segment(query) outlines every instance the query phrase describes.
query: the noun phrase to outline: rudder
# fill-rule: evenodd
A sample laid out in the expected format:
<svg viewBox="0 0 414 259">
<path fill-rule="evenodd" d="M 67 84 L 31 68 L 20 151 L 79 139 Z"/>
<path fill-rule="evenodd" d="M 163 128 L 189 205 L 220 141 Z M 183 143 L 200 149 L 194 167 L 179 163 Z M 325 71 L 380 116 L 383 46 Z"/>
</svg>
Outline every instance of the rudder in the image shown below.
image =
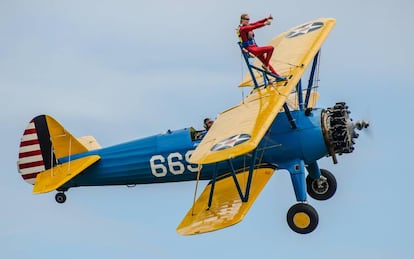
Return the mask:
<svg viewBox="0 0 414 259">
<path fill-rule="evenodd" d="M 54 119 L 50 116 L 46 115 L 40 115 L 30 121 L 22 136 L 19 149 L 18 170 L 25 181 L 31 184 L 34 184 L 37 176 L 40 173 L 56 166 L 60 158 L 88 151 L 88 149 L 65 129 Z"/>
</svg>

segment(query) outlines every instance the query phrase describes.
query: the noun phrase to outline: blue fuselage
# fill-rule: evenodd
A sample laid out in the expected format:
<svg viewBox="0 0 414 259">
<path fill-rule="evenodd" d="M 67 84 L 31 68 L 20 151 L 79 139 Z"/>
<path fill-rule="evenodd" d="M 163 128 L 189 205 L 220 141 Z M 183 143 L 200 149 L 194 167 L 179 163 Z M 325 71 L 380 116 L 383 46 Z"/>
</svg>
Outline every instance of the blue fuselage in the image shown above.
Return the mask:
<svg viewBox="0 0 414 259">
<path fill-rule="evenodd" d="M 99 155 L 101 159 L 82 173 L 61 187 L 60 190 L 65 190 L 72 187 L 80 186 L 125 185 L 171 182 L 195 180 L 197 176 L 198 165 L 188 163 L 190 156 L 201 140 L 192 140 L 192 130 L 188 128 L 173 131 L 117 145 L 63 158 L 59 162 L 64 162 L 91 155 Z M 283 165 L 293 160 L 303 160 L 305 164 L 312 163 L 328 154 L 322 133 L 321 126 L 320 109 L 316 109 L 307 117 L 303 111 L 293 111 L 292 115 L 298 128 L 292 129 L 286 115 L 282 112 L 278 115 L 258 147 L 257 160 L 254 164 L 269 164 L 282 169 L 286 169 Z M 229 162 L 221 162 L 216 164 L 204 165 L 201 170 L 200 179 L 205 180 L 211 179 L 215 170 L 220 175 L 230 172 Z M 233 163 L 235 170 L 244 170 L 246 165 L 250 165 L 251 155 L 247 154 L 234 159 Z"/>
</svg>

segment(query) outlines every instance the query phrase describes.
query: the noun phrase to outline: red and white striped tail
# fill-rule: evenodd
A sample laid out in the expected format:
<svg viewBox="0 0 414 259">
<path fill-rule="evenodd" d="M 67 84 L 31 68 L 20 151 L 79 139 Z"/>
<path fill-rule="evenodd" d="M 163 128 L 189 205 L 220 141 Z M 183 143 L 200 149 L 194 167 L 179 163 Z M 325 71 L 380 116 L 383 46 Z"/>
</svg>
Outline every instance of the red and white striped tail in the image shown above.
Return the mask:
<svg viewBox="0 0 414 259">
<path fill-rule="evenodd" d="M 45 170 L 45 166 L 38 136 L 34 120 L 34 118 L 29 124 L 25 130 L 20 144 L 18 164 L 18 170 L 21 175 L 25 181 L 31 184 L 34 184 L 37 174 Z"/>
<path fill-rule="evenodd" d="M 17 164 L 18 166 L 18 171 L 22 176 L 25 181 L 31 184 L 35 184 L 36 179 L 39 173 L 50 169 L 56 166 L 59 158 L 88 151 L 88 145 L 92 148 L 96 148 L 97 143 L 88 143 L 97 141 L 93 138 L 89 137 L 83 139 L 83 142 L 88 142 L 86 146 L 74 137 L 66 130 L 54 119 L 48 115 L 39 115 L 31 120 L 25 130 L 21 139 Z M 52 139 L 57 137 L 58 135 L 59 137 L 56 148 L 53 146 Z"/>
</svg>

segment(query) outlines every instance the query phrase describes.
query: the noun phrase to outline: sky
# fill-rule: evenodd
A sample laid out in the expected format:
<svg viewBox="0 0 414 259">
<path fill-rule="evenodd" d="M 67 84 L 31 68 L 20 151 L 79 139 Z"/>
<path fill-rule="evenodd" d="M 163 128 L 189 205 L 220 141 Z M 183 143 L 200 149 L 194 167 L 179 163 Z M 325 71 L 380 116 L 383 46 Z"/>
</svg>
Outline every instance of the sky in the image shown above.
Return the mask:
<svg viewBox="0 0 414 259">
<path fill-rule="evenodd" d="M 413 37 L 412 32 L 414 4 L 410 0 L 288 1 L 189 1 L 143 1 L 137 0 L 103 1 L 1 0 L 0 5 L 0 100 L 1 136 L 0 159 L 3 170 L 0 176 L 0 258 L 226 258 L 414 258 L 414 206 L 411 198 L 414 179 L 411 163 L 413 145 L 412 130 L 414 123 Z M 321 159 L 319 165 L 335 174 L 338 184 L 336 195 L 327 201 L 308 200 L 319 213 L 319 227 L 309 235 L 295 234 L 286 224 L 286 212 L 296 202 L 287 171 L 277 171 L 241 223 L 223 230 L 196 236 L 180 236 L 174 230 L 192 204 L 195 182 L 135 186 L 75 188 L 68 191 L 66 204 L 56 204 L 53 193 L 32 195 L 32 186 L 23 181 L 17 171 L 16 164 L 20 138 L 30 119 L 40 114 L 51 114 L 76 136 L 93 135 L 103 147 L 175 129 L 192 126 L 201 130 L 203 117 L 215 117 L 218 113 L 239 103 L 248 91 L 237 87 L 245 72 L 237 43 L 235 29 L 238 25 L 240 14 L 248 12 L 252 20 L 272 15 L 275 19 L 271 26 L 256 31 L 256 39 L 261 45 L 289 28 L 320 17 L 334 17 L 338 22 L 322 48 L 319 91 L 321 95 L 318 107 L 329 107 L 339 101 L 345 101 L 349 105 L 353 119 L 368 119 L 371 124 L 370 130 L 361 133 L 353 153 L 338 157 L 339 164 L 334 165 L 329 157 Z"/>
</svg>

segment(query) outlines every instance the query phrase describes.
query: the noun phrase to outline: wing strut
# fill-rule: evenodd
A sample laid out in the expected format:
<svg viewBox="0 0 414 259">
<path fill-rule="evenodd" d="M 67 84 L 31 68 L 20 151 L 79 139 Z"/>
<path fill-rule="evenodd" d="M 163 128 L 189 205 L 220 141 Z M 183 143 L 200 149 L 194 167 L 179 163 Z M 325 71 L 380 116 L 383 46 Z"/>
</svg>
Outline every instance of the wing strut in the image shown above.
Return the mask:
<svg viewBox="0 0 414 259">
<path fill-rule="evenodd" d="M 302 89 L 302 80 L 300 79 L 296 86 L 296 90 L 298 98 L 298 105 L 300 110 L 303 110 L 304 108 L 303 100 Z"/>
<path fill-rule="evenodd" d="M 284 108 L 285 113 L 291 125 L 292 130 L 297 128 L 295 121 L 295 120 L 292 116 L 290 112 L 289 108 L 286 102 L 285 102 L 283 106 Z"/>
<path fill-rule="evenodd" d="M 318 63 L 319 55 L 320 57 L 321 50 L 319 50 L 315 56 L 313 60 L 312 68 L 311 71 L 308 84 L 305 100 L 305 104 L 304 107 L 308 108 L 309 99 L 310 99 L 311 92 L 313 85 L 315 73 Z M 301 96 L 301 94 L 298 95 Z"/>
<path fill-rule="evenodd" d="M 255 168 L 255 164 L 257 156 L 258 149 L 257 148 L 253 151 L 253 155 L 251 164 L 249 170 L 248 178 L 244 194 L 243 193 L 242 189 L 238 180 L 236 176 L 236 172 L 231 158 L 227 161 L 229 165 L 231 170 L 231 174 L 241 200 L 246 203 L 249 199 L 251 185 L 253 177 L 253 173 Z M 217 162 L 216 164 L 216 170 L 214 171 L 209 198 L 208 203 L 208 208 L 210 208 L 212 203 L 213 196 L 215 184 L 217 179 Z"/>
<path fill-rule="evenodd" d="M 217 177 L 218 167 L 218 163 L 216 163 L 215 169 L 213 175 L 211 187 L 209 198 L 208 204 L 208 208 L 210 208 L 211 207 L 213 195 L 216 181 Z"/>
</svg>

